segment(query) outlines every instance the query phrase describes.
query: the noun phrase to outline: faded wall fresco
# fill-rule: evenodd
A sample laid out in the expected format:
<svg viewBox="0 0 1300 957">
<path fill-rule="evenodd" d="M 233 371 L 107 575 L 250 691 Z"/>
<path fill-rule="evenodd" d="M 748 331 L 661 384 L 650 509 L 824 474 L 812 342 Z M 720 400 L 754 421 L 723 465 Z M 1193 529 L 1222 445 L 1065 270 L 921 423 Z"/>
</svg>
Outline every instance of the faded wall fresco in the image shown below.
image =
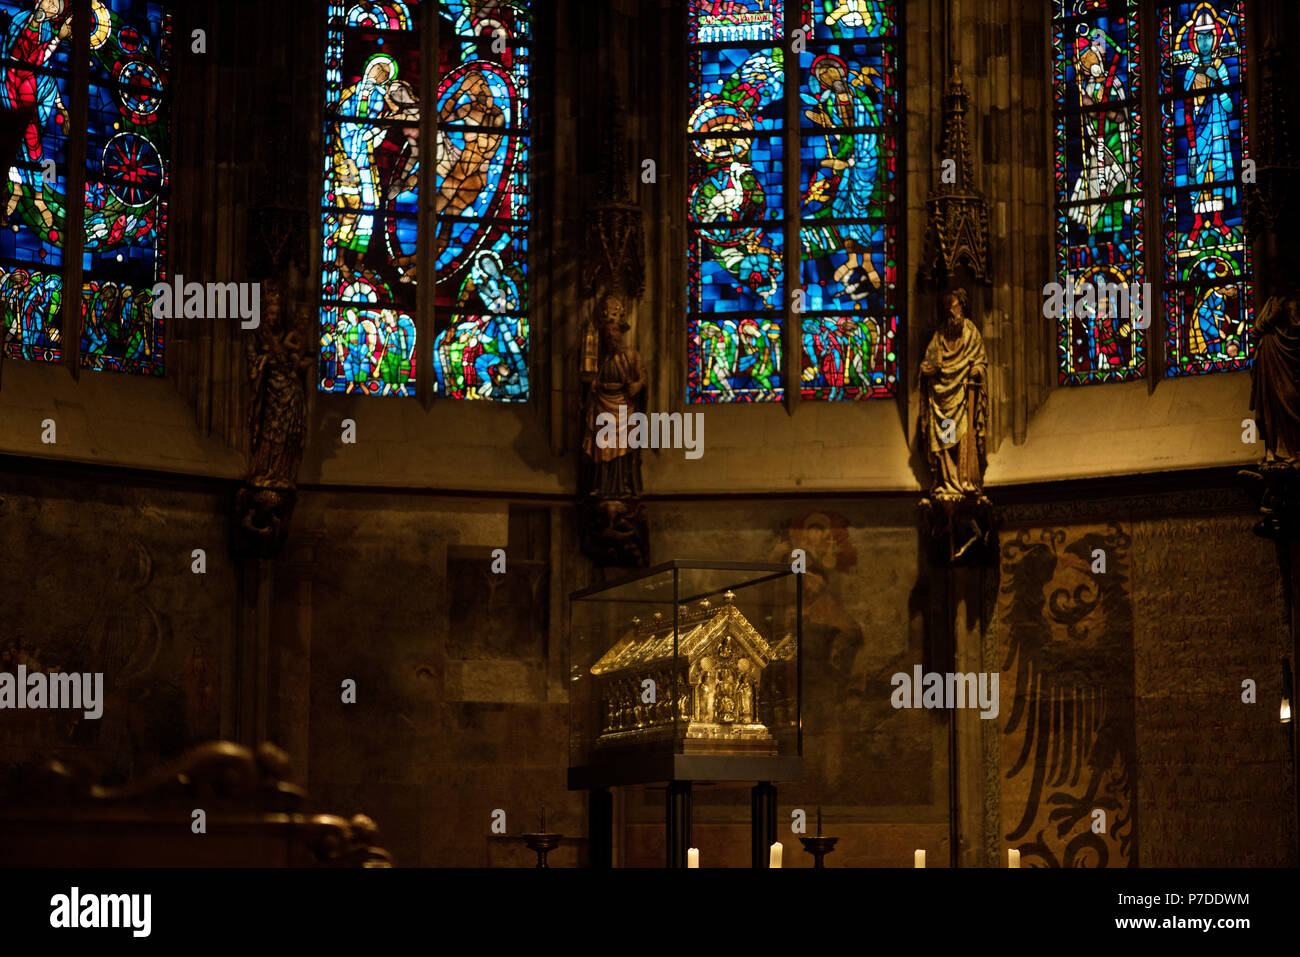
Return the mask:
<svg viewBox="0 0 1300 957">
<path fill-rule="evenodd" d="M 96 721 L 72 711 L 6 711 L 0 725 L 0 796 L 31 766 L 54 756 L 96 770 L 108 784 L 130 781 L 195 744 L 220 737 L 222 666 L 234 630 L 235 578 L 227 553 L 227 524 L 222 493 L 159 487 L 126 487 L 111 481 L 19 473 L 5 475 L 0 507 L 0 590 L 6 606 L 0 628 L 0 671 L 14 672 L 20 662 L 30 670 L 104 673 L 104 714 Z M 206 550 L 206 574 L 192 572 L 192 550 Z"/>
</svg>

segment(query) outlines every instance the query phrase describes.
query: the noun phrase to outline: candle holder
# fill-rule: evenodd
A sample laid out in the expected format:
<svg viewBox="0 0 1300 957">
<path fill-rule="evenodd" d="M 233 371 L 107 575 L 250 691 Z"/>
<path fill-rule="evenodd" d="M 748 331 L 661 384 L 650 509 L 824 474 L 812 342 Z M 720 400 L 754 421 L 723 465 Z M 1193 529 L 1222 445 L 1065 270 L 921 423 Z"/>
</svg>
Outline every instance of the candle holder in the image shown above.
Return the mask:
<svg viewBox="0 0 1300 957">
<path fill-rule="evenodd" d="M 547 857 L 548 852 L 555 849 L 559 844 L 563 835 L 559 833 L 545 833 L 537 832 L 522 835 L 524 842 L 529 849 L 537 853 L 538 859 L 537 868 L 548 868 Z"/>
<path fill-rule="evenodd" d="M 824 869 L 824 857 L 833 851 L 839 837 L 819 835 L 798 838 L 805 849 L 804 850 L 814 856 L 814 869 Z"/>
</svg>

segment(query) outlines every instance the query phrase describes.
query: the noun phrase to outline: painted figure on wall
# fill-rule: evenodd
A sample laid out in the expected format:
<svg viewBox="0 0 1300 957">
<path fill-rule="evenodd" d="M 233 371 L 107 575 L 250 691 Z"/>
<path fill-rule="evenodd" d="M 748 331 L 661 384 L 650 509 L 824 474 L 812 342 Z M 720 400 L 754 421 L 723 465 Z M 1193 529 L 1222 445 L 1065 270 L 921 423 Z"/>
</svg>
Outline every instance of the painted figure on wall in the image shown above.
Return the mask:
<svg viewBox="0 0 1300 957">
<path fill-rule="evenodd" d="M 925 403 L 922 409 L 922 430 L 932 473 L 932 497 L 939 500 L 953 500 L 980 496 L 986 463 L 985 444 L 987 425 L 987 361 L 981 334 L 969 317 L 968 298 L 965 289 L 955 289 L 943 298 L 943 316 L 926 349 L 921 365 L 921 385 Z"/>
</svg>

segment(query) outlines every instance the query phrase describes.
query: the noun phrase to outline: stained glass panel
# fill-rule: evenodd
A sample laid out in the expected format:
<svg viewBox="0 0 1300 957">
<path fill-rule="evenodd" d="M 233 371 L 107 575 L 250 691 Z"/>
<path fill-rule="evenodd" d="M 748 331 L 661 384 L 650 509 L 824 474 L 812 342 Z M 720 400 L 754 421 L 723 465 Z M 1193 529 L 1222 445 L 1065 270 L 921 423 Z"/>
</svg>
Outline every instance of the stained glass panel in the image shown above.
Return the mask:
<svg viewBox="0 0 1300 957">
<path fill-rule="evenodd" d="M 803 398 L 833 401 L 891 396 L 897 389 L 896 335 L 898 331 L 895 188 L 897 107 L 895 81 L 897 62 L 893 4 L 879 0 L 812 0 L 805 6 L 811 18 L 812 38 L 800 58 L 799 109 L 802 127 L 800 164 L 801 269 L 804 309 L 801 315 L 801 386 Z"/>
<path fill-rule="evenodd" d="M 530 397 L 527 242 L 529 216 L 529 64 L 531 25 L 528 2 L 475 3 L 439 2 L 439 40 L 438 129 L 435 208 L 437 222 L 434 240 L 437 330 L 432 349 L 436 396 L 520 402 Z"/>
<path fill-rule="evenodd" d="M 420 63 L 419 4 L 416 0 L 351 0 L 328 5 L 325 110 L 325 172 L 322 199 L 323 221 L 320 389 L 326 392 L 404 396 L 413 394 L 419 344 L 416 340 L 416 218 L 419 184 Z"/>
<path fill-rule="evenodd" d="M 688 38 L 689 44 L 719 43 L 732 44 L 756 41 L 770 41 L 782 35 L 784 18 L 784 0 L 690 0 Z"/>
<path fill-rule="evenodd" d="M 893 35 L 896 29 L 893 3 L 886 0 L 811 0 L 811 4 L 805 1 L 805 24 L 811 25 L 813 39 L 871 38 Z"/>
<path fill-rule="evenodd" d="M 64 237 L 70 82 L 71 18 L 67 10 L 52 16 L 30 0 L 0 0 L 0 28 L 4 32 L 0 55 L 0 101 L 6 109 L 32 111 L 4 185 L 3 225 L 0 229 L 0 312 L 6 356 L 58 362 L 63 350 L 60 310 L 63 294 Z"/>
<path fill-rule="evenodd" d="M 694 402 L 776 401 L 783 397 L 781 346 L 784 312 L 785 178 L 788 174 L 781 135 L 785 127 L 784 51 L 771 43 L 783 35 L 784 4 L 777 0 L 692 0 L 688 15 L 689 164 L 688 193 L 688 400 Z"/>
<path fill-rule="evenodd" d="M 783 392 L 782 323 L 775 317 L 754 316 L 750 317 L 718 319 L 692 319 L 688 324 L 688 392 L 696 401 L 711 402 L 779 401 Z"/>
<path fill-rule="evenodd" d="M 171 107 L 169 85 L 172 50 L 172 16 L 157 3 L 140 0 L 94 0 L 91 41 L 82 307 L 82 363 L 86 368 L 162 375 L 165 318 L 153 316 L 153 285 L 167 277 L 166 262 Z"/>
<path fill-rule="evenodd" d="M 1145 294 L 1141 129 L 1139 106 L 1141 91 L 1141 51 L 1136 0 L 1057 0 L 1053 25 L 1055 120 L 1054 126 L 1057 235 L 1056 263 L 1058 355 L 1061 383 L 1078 384 L 1133 379 L 1145 374 L 1146 337 L 1139 309 L 1153 310 L 1154 305 Z"/>
<path fill-rule="evenodd" d="M 1244 76 L 1245 58 L 1244 12 L 1241 0 L 1205 0 L 1193 3 L 1175 3 L 1159 10 L 1162 135 L 1161 156 L 1165 194 L 1161 208 L 1164 248 L 1167 354 L 1167 374 L 1180 375 L 1248 368 L 1253 351 L 1251 336 L 1250 253 L 1242 218 L 1242 160 L 1248 153 Z"/>
</svg>

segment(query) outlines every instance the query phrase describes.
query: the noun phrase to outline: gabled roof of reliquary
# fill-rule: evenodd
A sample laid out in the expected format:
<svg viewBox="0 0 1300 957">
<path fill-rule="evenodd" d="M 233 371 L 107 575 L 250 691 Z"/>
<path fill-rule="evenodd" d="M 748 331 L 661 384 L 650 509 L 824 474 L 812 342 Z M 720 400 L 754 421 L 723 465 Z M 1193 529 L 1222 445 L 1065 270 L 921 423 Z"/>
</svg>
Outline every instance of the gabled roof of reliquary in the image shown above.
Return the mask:
<svg viewBox="0 0 1300 957">
<path fill-rule="evenodd" d="M 678 616 L 679 635 L 678 650 L 680 656 L 691 662 L 702 656 L 715 640 L 727 632 L 744 647 L 743 654 L 753 659 L 760 670 L 773 658 L 773 650 L 734 603 L 734 595 L 728 591 L 721 606 L 712 605 L 706 598 L 693 608 L 682 606 Z M 636 666 L 671 660 L 673 652 L 673 621 L 657 613 L 649 622 L 634 618 L 632 626 L 592 667 L 591 672 L 596 675 L 622 671 Z"/>
</svg>

